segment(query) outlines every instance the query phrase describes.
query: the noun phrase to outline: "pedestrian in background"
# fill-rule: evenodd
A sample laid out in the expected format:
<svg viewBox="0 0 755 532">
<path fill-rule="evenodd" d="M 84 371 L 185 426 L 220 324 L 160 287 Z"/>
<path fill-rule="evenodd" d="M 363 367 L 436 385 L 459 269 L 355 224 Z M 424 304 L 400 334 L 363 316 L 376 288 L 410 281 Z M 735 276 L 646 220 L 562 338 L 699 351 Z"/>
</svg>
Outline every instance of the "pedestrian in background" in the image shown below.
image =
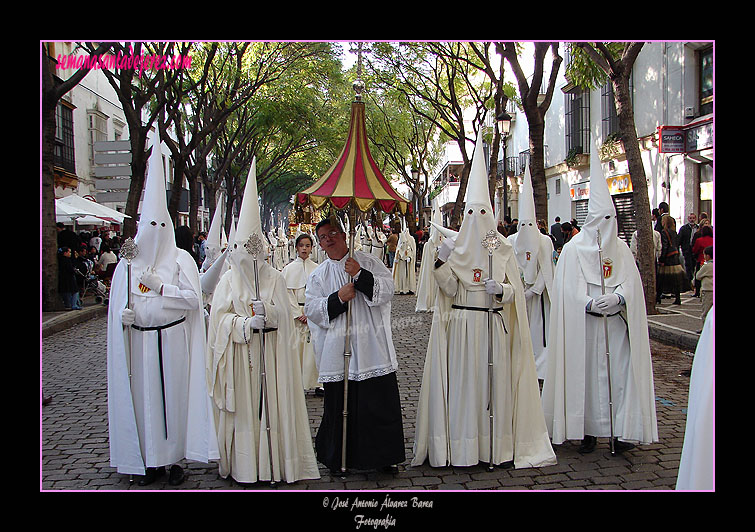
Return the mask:
<svg viewBox="0 0 755 532">
<path fill-rule="evenodd" d="M 711 226 L 706 223 L 701 226 L 701 227 L 697 233 L 692 248 L 692 253 L 695 258 L 695 274 L 705 261 L 704 254 L 705 248 L 713 245 L 713 231 Z M 700 297 L 701 293 L 701 282 L 694 276 L 695 293 L 695 297 Z"/>
<path fill-rule="evenodd" d="M 687 277 L 690 283 L 694 282 L 694 277 L 696 269 L 696 260 L 692 250 L 692 238 L 698 227 L 696 222 L 697 218 L 695 213 L 688 214 L 688 221 L 679 229 L 678 236 L 681 251 L 684 258 L 684 264 Z"/>
<path fill-rule="evenodd" d="M 563 247 L 564 241 L 564 234 L 561 225 L 559 216 L 555 217 L 555 222 L 550 228 L 550 233 L 554 240 L 554 248 L 557 249 Z"/>
<path fill-rule="evenodd" d="M 674 218 L 667 214 L 662 216 L 661 223 L 661 243 L 662 247 L 660 255 L 656 285 L 656 302 L 660 304 L 663 294 L 673 294 L 675 298 L 672 304 L 681 305 L 680 293 L 689 290 L 689 283 L 681 263 L 676 225 Z"/>
<path fill-rule="evenodd" d="M 704 324 L 708 313 L 713 305 L 713 244 L 705 247 L 703 254 L 704 261 L 695 275 L 695 279 L 701 283 L 700 289 L 701 305 L 701 318 Z"/>
<path fill-rule="evenodd" d="M 392 268 L 398 243 L 398 236 L 397 231 L 394 227 L 391 231 L 391 235 L 387 239 L 386 243 L 388 254 L 388 268 Z"/>
<path fill-rule="evenodd" d="M 102 243 L 101 249 L 101 253 L 95 267 L 97 274 L 105 274 L 109 265 L 112 263 L 117 263 L 118 261 L 117 257 L 111 250 L 108 244 Z"/>
<path fill-rule="evenodd" d="M 66 310 L 76 310 L 81 309 L 80 303 L 78 299 L 78 294 L 79 288 L 77 283 L 71 248 L 67 247 L 61 247 L 58 256 L 58 265 L 59 269 L 58 276 L 58 289 L 63 299 Z"/>
<path fill-rule="evenodd" d="M 201 261 L 197 253 L 193 244 L 194 240 L 193 232 L 191 230 L 188 226 L 183 225 L 175 229 L 175 242 L 177 247 L 186 251 L 191 256 L 198 268 L 201 266 Z"/>
<path fill-rule="evenodd" d="M 565 222 L 561 224 L 562 230 L 564 237 L 564 244 L 569 242 L 573 237 L 579 233 L 579 230 L 575 227 L 569 222 Z"/>
</svg>

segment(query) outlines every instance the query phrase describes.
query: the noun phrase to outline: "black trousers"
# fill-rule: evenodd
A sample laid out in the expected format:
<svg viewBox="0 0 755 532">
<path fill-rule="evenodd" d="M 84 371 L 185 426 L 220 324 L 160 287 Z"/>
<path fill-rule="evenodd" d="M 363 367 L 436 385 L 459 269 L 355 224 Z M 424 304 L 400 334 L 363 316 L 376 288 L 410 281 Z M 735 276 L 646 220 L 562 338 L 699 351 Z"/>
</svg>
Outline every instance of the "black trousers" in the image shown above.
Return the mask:
<svg viewBox="0 0 755 532">
<path fill-rule="evenodd" d="M 348 394 L 348 408 L 346 465 L 348 469 L 375 469 L 404 462 L 405 456 L 401 406 L 396 374 L 394 373 L 361 381 L 349 381 Z M 315 448 L 318 461 L 332 470 L 339 470 L 341 466 L 341 457 L 343 418 L 343 381 L 324 384 L 324 409 L 321 423 L 315 439 Z"/>
</svg>

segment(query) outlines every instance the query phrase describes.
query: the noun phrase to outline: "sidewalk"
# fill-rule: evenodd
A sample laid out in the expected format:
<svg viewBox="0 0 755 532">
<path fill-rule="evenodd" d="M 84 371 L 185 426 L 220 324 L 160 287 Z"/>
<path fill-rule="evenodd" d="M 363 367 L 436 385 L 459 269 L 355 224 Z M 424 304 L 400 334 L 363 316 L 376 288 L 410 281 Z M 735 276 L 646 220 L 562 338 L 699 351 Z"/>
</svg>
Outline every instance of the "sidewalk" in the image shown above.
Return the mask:
<svg viewBox="0 0 755 532">
<path fill-rule="evenodd" d="M 107 305 L 101 302 L 97 303 L 94 296 L 90 295 L 85 297 L 82 302 L 82 309 L 53 312 L 41 312 L 41 337 L 45 338 L 52 334 L 65 330 L 75 325 L 96 317 L 107 315 Z"/>
</svg>

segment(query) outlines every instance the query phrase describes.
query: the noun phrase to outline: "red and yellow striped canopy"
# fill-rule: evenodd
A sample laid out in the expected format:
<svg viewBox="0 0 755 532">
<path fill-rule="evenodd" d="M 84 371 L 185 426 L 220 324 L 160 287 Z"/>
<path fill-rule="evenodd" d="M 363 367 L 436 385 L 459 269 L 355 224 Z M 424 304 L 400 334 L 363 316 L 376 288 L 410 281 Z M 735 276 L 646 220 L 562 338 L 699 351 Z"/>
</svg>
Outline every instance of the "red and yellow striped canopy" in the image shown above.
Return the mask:
<svg viewBox="0 0 755 532">
<path fill-rule="evenodd" d="M 394 190 L 391 185 L 378 168 L 369 151 L 365 127 L 365 103 L 356 100 L 352 105 L 352 111 L 348 137 L 345 145 L 338 158 L 326 173 L 311 186 L 297 194 L 297 200 L 302 206 L 309 202 L 315 209 L 320 209 L 329 202 L 336 210 L 346 209 L 351 203 L 364 213 L 373 208 L 389 213 L 396 211 L 405 214 L 410 207 L 409 201 Z"/>
</svg>

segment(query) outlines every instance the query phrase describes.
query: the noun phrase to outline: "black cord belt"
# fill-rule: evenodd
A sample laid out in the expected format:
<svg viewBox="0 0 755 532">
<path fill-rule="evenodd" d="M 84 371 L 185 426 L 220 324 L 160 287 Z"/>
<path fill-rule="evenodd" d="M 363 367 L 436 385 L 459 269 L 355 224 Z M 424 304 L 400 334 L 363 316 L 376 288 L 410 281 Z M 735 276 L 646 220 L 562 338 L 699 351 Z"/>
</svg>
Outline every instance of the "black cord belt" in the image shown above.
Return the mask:
<svg viewBox="0 0 755 532">
<path fill-rule="evenodd" d="M 179 324 L 186 320 L 185 316 L 177 320 L 166 325 L 143 327 L 132 324 L 131 327 L 140 331 L 157 331 L 158 353 L 159 365 L 161 381 L 161 388 L 163 404 L 165 438 L 168 439 L 167 426 L 167 404 L 165 398 L 165 384 L 162 349 L 162 340 L 161 331 Z"/>
<path fill-rule="evenodd" d="M 275 328 L 255 329 L 251 329 L 251 332 L 252 334 L 256 332 L 258 333 L 261 332 L 265 333 L 275 331 L 277 331 L 277 327 Z"/>
<path fill-rule="evenodd" d="M 604 314 L 587 311 L 586 313 L 592 316 L 599 317 L 604 317 L 602 316 L 610 317 L 615 316 L 621 314 L 621 312 L 620 311 L 612 314 L 608 314 L 604 315 Z"/>
<path fill-rule="evenodd" d="M 132 323 L 131 327 L 137 330 L 142 331 L 151 331 L 156 330 L 158 331 L 172 327 L 181 323 L 186 320 L 185 316 L 177 320 L 166 325 L 143 327 L 145 326 L 138 326 Z"/>
<path fill-rule="evenodd" d="M 489 312 L 489 311 L 496 312 L 503 310 L 503 307 L 494 308 L 482 307 L 477 307 L 465 306 L 454 304 L 450 306 L 455 309 L 472 310 L 474 311 Z"/>
<path fill-rule="evenodd" d="M 501 318 L 505 333 L 508 334 L 503 317 L 500 313 L 501 310 L 503 310 L 503 307 L 492 308 L 484 307 L 479 307 L 465 306 L 454 304 L 450 306 L 455 309 L 469 310 L 483 312 L 492 312 L 499 315 Z"/>
</svg>

